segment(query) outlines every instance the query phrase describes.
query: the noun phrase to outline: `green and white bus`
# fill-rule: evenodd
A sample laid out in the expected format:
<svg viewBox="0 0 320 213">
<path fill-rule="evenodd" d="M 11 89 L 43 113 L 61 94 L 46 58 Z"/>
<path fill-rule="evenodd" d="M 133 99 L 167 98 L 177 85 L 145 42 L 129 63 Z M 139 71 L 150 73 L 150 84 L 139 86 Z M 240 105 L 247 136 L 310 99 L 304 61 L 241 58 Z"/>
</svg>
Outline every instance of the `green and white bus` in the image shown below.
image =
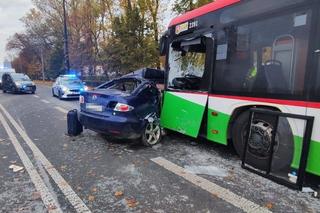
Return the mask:
<svg viewBox="0 0 320 213">
<path fill-rule="evenodd" d="M 166 33 L 161 39 L 160 55 L 166 55 L 166 65 L 167 77 L 161 116 L 161 123 L 163 127 L 195 138 L 202 136 L 212 142 L 226 145 L 231 142 L 240 156 L 243 151 L 249 123 L 249 108 L 259 108 L 293 114 L 313 116 L 315 119 L 307 167 L 307 172 L 320 176 L 320 0 L 217 0 L 198 9 L 191 11 L 172 20 Z M 299 168 L 303 136 L 305 129 L 305 122 L 294 119 L 281 119 L 277 131 L 274 163 L 277 169 L 289 165 L 293 168 Z M 248 146 L 251 164 L 261 166 L 265 164 L 270 150 L 271 137 L 273 129 L 269 116 L 259 115 L 253 122 L 252 136 Z"/>
</svg>

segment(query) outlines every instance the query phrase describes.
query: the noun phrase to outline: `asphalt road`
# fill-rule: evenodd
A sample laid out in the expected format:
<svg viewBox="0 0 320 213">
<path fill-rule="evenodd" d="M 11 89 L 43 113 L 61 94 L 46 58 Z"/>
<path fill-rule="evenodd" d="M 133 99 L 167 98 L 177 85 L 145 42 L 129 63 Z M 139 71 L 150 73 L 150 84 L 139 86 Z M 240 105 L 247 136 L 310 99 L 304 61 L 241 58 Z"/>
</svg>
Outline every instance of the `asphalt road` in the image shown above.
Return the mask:
<svg viewBox="0 0 320 213">
<path fill-rule="evenodd" d="M 152 148 L 146 148 L 137 141 L 114 141 L 86 129 L 79 137 L 66 137 L 66 111 L 79 107 L 77 100 L 67 101 L 61 101 L 51 96 L 51 89 L 46 86 L 38 86 L 37 94 L 33 95 L 0 94 L 0 212 L 155 212 L 159 213 L 166 212 L 258 212 L 262 211 L 283 212 L 320 212 L 320 201 L 309 194 L 292 190 L 251 173 L 241 168 L 239 159 L 231 148 L 193 139 L 172 133 L 164 137 L 162 143 Z M 20 166 L 22 170 L 15 172 L 8 167 L 13 165 Z"/>
</svg>

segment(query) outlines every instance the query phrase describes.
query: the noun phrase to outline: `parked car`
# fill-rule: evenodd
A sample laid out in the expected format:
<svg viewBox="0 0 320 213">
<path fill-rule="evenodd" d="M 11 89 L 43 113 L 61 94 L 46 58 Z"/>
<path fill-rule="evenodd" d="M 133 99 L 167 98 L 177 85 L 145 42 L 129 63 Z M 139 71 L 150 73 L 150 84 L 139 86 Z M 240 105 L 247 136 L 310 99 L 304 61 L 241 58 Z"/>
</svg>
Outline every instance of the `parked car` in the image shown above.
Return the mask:
<svg viewBox="0 0 320 213">
<path fill-rule="evenodd" d="M 79 98 L 80 92 L 88 89 L 82 81 L 75 75 L 62 75 L 58 77 L 52 87 L 52 95 L 53 97 L 57 97 L 61 100 L 64 99 L 68 99 Z"/>
<path fill-rule="evenodd" d="M 13 73 L 15 73 L 15 70 L 13 69 L 5 68 L 1 68 L 0 71 L 0 89 L 2 89 L 2 78 L 3 74 L 8 72 Z"/>
<path fill-rule="evenodd" d="M 9 72 L 2 74 L 2 89 L 4 93 L 8 92 L 17 93 L 30 93 L 34 94 L 36 90 L 36 86 L 26 74 L 10 72 Z"/>
<path fill-rule="evenodd" d="M 159 121 L 160 101 L 160 93 L 154 82 L 134 75 L 128 75 L 123 77 L 110 81 L 98 87 L 91 91 L 82 92 L 80 98 L 80 109 L 79 118 L 80 122 L 84 127 L 116 138 L 125 139 L 141 139 L 144 145 L 151 146 L 157 144 L 161 139 L 161 130 Z"/>
</svg>

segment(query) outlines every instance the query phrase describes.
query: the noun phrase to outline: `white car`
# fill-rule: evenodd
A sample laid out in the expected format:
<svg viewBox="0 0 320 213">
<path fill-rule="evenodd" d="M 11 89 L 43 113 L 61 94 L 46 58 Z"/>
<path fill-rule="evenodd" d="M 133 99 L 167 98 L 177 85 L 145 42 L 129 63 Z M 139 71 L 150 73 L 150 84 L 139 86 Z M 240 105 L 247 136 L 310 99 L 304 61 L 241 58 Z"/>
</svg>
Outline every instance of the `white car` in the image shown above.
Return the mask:
<svg viewBox="0 0 320 213">
<path fill-rule="evenodd" d="M 52 94 L 54 97 L 58 97 L 60 100 L 65 99 L 70 99 L 79 98 L 80 94 L 80 92 L 85 91 L 88 89 L 85 85 L 77 76 L 73 75 L 62 75 L 58 77 L 52 87 Z"/>
</svg>

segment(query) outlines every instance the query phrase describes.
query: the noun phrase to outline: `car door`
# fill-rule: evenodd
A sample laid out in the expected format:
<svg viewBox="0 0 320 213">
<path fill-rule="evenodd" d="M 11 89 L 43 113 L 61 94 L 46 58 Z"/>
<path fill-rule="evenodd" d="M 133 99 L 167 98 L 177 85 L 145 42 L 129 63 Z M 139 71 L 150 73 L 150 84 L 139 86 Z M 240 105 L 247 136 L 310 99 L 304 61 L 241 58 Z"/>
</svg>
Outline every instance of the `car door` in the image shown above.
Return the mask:
<svg viewBox="0 0 320 213">
<path fill-rule="evenodd" d="M 53 89 L 54 95 L 58 95 L 58 87 L 60 79 L 61 78 L 57 78 L 53 86 Z"/>
<path fill-rule="evenodd" d="M 16 86 L 14 80 L 11 75 L 8 75 L 9 90 L 12 92 L 14 92 L 16 90 Z"/>
<path fill-rule="evenodd" d="M 158 94 L 159 94 L 158 90 L 153 86 L 151 84 L 147 83 L 147 85 L 146 83 L 138 94 L 138 101 L 140 102 L 138 105 L 139 109 L 136 110 L 137 114 L 138 112 L 139 117 L 143 118 L 152 113 L 158 113 L 159 111 L 159 98 Z"/>
</svg>

